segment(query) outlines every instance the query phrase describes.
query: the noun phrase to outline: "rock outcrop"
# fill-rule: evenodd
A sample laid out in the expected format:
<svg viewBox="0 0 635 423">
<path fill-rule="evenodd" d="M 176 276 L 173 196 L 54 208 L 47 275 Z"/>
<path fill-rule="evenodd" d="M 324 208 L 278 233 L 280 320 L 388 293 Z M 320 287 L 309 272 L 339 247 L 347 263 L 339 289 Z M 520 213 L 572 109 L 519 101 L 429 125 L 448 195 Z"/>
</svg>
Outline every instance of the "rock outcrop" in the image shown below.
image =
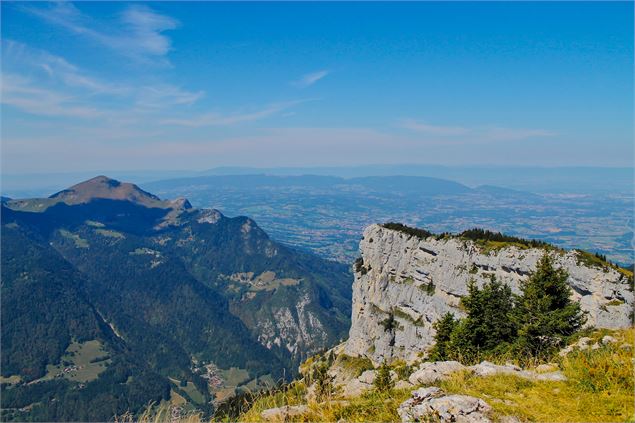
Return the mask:
<svg viewBox="0 0 635 423">
<path fill-rule="evenodd" d="M 439 387 L 428 387 L 421 388 L 412 392 L 412 397 L 400 405 L 398 412 L 402 422 L 436 421 L 441 422 L 472 423 L 488 423 L 492 421 L 487 415 L 491 411 L 491 407 L 481 399 L 464 395 L 446 395 Z"/>
<path fill-rule="evenodd" d="M 365 230 L 360 246 L 361 257 L 355 265 L 355 277 L 353 292 L 352 326 L 343 351 L 352 357 L 369 357 L 375 364 L 400 358 L 413 363 L 434 343 L 434 331 L 432 324 L 448 311 L 461 318 L 464 314 L 459 307 L 460 298 L 468 293 L 468 281 L 473 280 L 480 286 L 492 276 L 509 285 L 514 292 L 519 292 L 520 281 L 528 277 L 545 251 L 552 255 L 556 266 L 566 268 L 574 298 L 588 314 L 587 325 L 599 328 L 617 329 L 630 326 L 633 307 L 632 284 L 624 273 L 608 265 L 589 264 L 582 252 L 555 249 L 531 248 L 513 244 L 501 245 L 489 249 L 473 241 L 453 236 L 425 238 L 377 225 L 372 225 Z"/>
</svg>

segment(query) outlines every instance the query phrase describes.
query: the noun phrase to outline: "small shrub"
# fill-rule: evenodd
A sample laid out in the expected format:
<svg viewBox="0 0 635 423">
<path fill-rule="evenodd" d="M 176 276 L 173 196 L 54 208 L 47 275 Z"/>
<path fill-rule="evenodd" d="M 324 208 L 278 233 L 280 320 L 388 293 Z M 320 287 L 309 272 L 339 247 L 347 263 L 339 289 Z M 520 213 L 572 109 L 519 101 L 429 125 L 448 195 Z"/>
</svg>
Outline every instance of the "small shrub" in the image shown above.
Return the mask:
<svg viewBox="0 0 635 423">
<path fill-rule="evenodd" d="M 390 373 L 390 367 L 384 361 L 381 366 L 378 368 L 376 376 L 374 382 L 374 388 L 379 392 L 386 392 L 393 388 L 394 385 Z"/>
</svg>

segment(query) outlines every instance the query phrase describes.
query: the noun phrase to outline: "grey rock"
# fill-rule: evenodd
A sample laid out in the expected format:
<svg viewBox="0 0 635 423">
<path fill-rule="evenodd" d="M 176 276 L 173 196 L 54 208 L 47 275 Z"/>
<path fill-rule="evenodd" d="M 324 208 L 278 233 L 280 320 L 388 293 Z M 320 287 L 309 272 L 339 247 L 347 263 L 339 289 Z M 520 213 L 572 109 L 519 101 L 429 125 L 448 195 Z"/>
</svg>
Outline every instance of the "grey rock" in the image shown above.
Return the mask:
<svg viewBox="0 0 635 423">
<path fill-rule="evenodd" d="M 497 365 L 488 361 L 484 361 L 476 365 L 470 367 L 474 374 L 478 376 L 489 376 L 499 374 L 511 374 L 521 376 L 523 373 L 522 369 L 517 366 L 513 365 Z"/>
<path fill-rule="evenodd" d="M 497 365 L 490 362 L 484 361 L 476 365 L 469 367 L 477 376 L 490 376 L 500 374 L 514 375 L 515 376 L 533 380 L 566 381 L 567 379 L 563 372 L 550 370 L 555 366 L 544 365 L 542 369 L 544 372 L 548 367 L 550 371 L 542 373 L 536 369 L 536 371 L 524 370 L 517 366 L 509 364 L 505 365 Z"/>
<path fill-rule="evenodd" d="M 466 367 L 457 361 L 444 361 L 442 362 L 425 362 L 414 372 L 409 376 L 409 382 L 414 385 L 425 384 L 431 383 L 448 378 L 452 373 L 466 369 Z"/>
<path fill-rule="evenodd" d="M 420 388 L 412 393 L 412 397 L 400 405 L 398 409 L 398 414 L 403 422 L 435 421 L 444 422 L 471 423 L 487 423 L 491 421 L 487 415 L 491 408 L 487 403 L 478 398 L 462 395 L 445 395 L 443 391 L 436 387 Z"/>
<path fill-rule="evenodd" d="M 360 376 L 351 380 L 346 381 L 340 384 L 341 391 L 344 397 L 348 397 L 350 398 L 358 396 L 374 387 L 373 383 L 376 377 L 376 370 L 368 370 L 363 372 Z"/>
<path fill-rule="evenodd" d="M 410 382 L 406 380 L 400 380 L 396 382 L 394 388 L 397 389 L 403 389 L 412 388 L 414 385 Z"/>
<path fill-rule="evenodd" d="M 473 242 L 456 238 L 437 239 L 433 237 L 422 239 L 372 224 L 364 232 L 364 237 L 360 244 L 363 268 L 356 272 L 353 286 L 352 323 L 348 339 L 344 347 L 345 353 L 355 357 L 364 356 L 370 358 L 375 365 L 400 359 L 411 363 L 421 358 L 434 342 L 434 329 L 431 325 L 448 311 L 459 317 L 465 316 L 459 307 L 460 298 L 467 294 L 468 280 L 473 279 L 481 286 L 492 274 L 518 294 L 521 281 L 527 278 L 544 252 L 541 248 L 531 248 L 522 250 L 512 246 L 485 253 Z M 622 274 L 612 268 L 589 267 L 583 264 L 576 251 L 561 252 L 553 250 L 552 256 L 556 265 L 567 270 L 573 299 L 580 302 L 581 308 L 588 313 L 588 326 L 613 329 L 630 327 L 629 314 L 634 305 L 634 297 Z M 388 331 L 383 323 L 392 315 L 395 325 Z M 605 306 L 615 299 L 622 302 L 618 305 Z"/>
<path fill-rule="evenodd" d="M 617 339 L 609 335 L 607 335 L 602 338 L 601 343 L 605 345 L 610 344 L 610 343 L 613 344 L 618 342 Z"/>
<path fill-rule="evenodd" d="M 378 373 L 374 370 L 366 370 L 357 378 L 360 382 L 368 384 L 373 384 L 377 374 Z"/>
</svg>

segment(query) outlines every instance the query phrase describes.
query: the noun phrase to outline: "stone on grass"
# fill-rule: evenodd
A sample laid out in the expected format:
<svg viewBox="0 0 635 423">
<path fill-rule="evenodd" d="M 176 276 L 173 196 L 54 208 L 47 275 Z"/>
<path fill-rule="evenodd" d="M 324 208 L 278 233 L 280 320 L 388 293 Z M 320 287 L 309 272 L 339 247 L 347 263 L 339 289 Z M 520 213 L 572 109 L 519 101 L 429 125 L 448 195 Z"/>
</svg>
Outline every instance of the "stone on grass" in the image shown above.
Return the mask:
<svg viewBox="0 0 635 423">
<path fill-rule="evenodd" d="M 409 378 L 409 382 L 414 385 L 423 384 L 427 384 L 446 379 L 453 373 L 466 369 L 466 367 L 457 361 L 441 361 L 439 362 L 426 362 L 421 365 L 418 370 L 412 373 Z"/>
<path fill-rule="evenodd" d="M 603 337 L 601 341 L 602 344 L 606 345 L 610 343 L 616 343 L 618 342 L 617 339 L 609 335 L 607 335 Z"/>
<path fill-rule="evenodd" d="M 398 409 L 398 414 L 403 422 L 411 422 L 430 421 L 464 423 L 487 423 L 492 422 L 486 414 L 492 409 L 489 405 L 481 399 L 464 395 L 446 395 L 439 387 L 427 387 L 413 391 L 412 397 L 400 405 Z"/>
</svg>

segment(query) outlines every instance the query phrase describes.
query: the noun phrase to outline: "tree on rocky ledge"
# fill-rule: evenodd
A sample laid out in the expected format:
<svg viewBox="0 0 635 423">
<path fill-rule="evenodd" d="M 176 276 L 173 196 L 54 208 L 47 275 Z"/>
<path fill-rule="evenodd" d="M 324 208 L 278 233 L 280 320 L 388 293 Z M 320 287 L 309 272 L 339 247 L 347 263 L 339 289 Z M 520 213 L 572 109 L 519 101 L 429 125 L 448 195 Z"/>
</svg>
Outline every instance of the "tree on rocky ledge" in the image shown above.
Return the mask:
<svg viewBox="0 0 635 423">
<path fill-rule="evenodd" d="M 514 313 L 518 326 L 518 339 L 515 344 L 519 350 L 536 357 L 543 356 L 562 344 L 565 338 L 576 332 L 584 325 L 586 318 L 580 307 L 579 303 L 571 300 L 571 289 L 567 283 L 568 273 L 563 269 L 554 267 L 552 258 L 548 254 L 544 254 L 538 263 L 535 272 L 525 281 L 521 283 L 521 295 L 517 297 Z"/>
<path fill-rule="evenodd" d="M 433 324 L 436 331 L 434 347 L 430 351 L 430 359 L 439 361 L 451 359 L 466 362 L 475 362 L 484 358 L 512 352 L 521 357 L 545 358 L 567 338 L 580 329 L 585 322 L 587 316 L 581 311 L 580 304 L 570 299 L 571 289 L 567 283 L 568 275 L 564 269 L 555 268 L 551 257 L 546 252 L 538 263 L 536 269 L 528 279 L 520 284 L 521 295 L 513 295 L 510 287 L 498 281 L 493 277 L 480 288 L 472 281 L 468 287 L 468 294 L 460 300 L 467 316 L 456 321 L 450 312 Z"/>
</svg>

